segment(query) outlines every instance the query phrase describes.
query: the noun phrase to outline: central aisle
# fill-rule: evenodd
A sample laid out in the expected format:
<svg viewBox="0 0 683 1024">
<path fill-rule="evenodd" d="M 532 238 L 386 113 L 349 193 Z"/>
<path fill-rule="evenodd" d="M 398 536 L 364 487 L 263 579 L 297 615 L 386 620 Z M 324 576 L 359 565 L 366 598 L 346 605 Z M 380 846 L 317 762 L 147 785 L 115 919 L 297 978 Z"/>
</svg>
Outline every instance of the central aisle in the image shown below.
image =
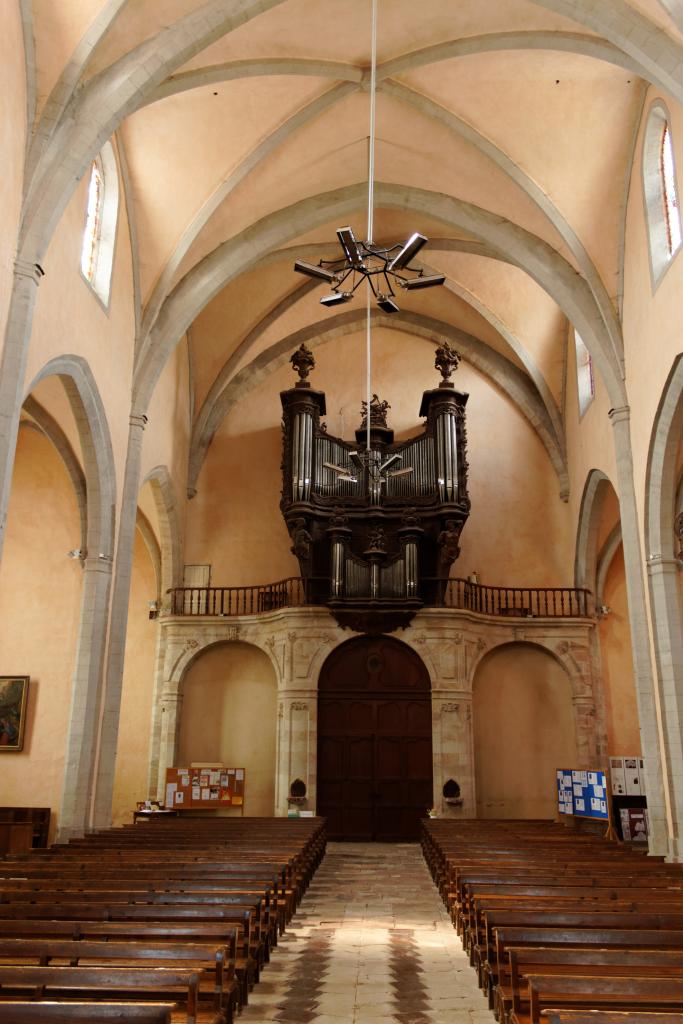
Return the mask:
<svg viewBox="0 0 683 1024">
<path fill-rule="evenodd" d="M 325 857 L 295 917 L 267 965 L 240 1019 L 245 1024 L 279 1020 L 291 1024 L 361 1024 L 379 1022 L 403 1024 L 494 1024 L 494 1018 L 478 988 L 475 975 L 426 868 L 419 845 L 387 844 L 329 843 Z"/>
</svg>

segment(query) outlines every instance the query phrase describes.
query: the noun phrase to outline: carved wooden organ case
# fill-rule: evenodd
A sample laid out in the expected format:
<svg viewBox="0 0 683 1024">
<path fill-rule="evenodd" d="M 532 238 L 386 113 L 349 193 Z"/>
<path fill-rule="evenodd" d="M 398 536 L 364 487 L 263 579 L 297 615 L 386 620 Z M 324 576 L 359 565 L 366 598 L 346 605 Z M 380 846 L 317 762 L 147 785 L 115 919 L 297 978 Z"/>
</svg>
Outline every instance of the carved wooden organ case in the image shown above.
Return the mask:
<svg viewBox="0 0 683 1024">
<path fill-rule="evenodd" d="M 442 383 L 423 394 L 419 414 L 427 418 L 421 435 L 397 444 L 387 423 L 388 404 L 373 396 L 370 408 L 370 447 L 367 451 L 367 407 L 363 402 L 362 421 L 354 443 L 328 434 L 320 418 L 325 415 L 325 393 L 315 390 L 306 378 L 315 365 L 311 352 L 303 346 L 290 358 L 300 378 L 295 387 L 281 393 L 283 412 L 283 483 L 281 507 L 306 586 L 308 603 L 326 604 L 341 624 L 363 632 L 386 632 L 407 624 L 421 606 L 441 603 L 451 564 L 458 558 L 460 534 L 471 508 L 467 490 L 466 432 L 465 410 L 468 395 L 456 390 L 450 378 L 460 358 L 446 343 L 437 350 L 436 367 L 442 372 Z"/>
</svg>

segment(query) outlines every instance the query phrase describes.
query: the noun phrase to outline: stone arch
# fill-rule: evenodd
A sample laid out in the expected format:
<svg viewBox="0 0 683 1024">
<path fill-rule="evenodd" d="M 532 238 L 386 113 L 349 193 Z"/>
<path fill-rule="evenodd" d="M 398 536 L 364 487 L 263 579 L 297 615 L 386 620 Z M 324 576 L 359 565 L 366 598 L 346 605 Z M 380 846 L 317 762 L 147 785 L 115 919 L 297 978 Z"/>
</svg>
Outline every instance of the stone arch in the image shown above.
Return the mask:
<svg viewBox="0 0 683 1024">
<path fill-rule="evenodd" d="M 49 376 L 57 376 L 61 379 L 74 415 L 79 435 L 89 508 L 88 525 L 88 553 L 102 560 L 111 560 L 114 543 L 114 533 L 116 498 L 116 479 L 112 445 L 106 413 L 93 375 L 86 361 L 81 356 L 63 355 L 48 362 L 33 379 L 26 391 L 28 398 L 40 381 Z"/>
<path fill-rule="evenodd" d="M 33 425 L 49 439 L 60 456 L 70 477 L 78 504 L 81 529 L 80 551 L 82 560 L 87 556 L 87 493 L 85 475 L 78 459 L 65 433 L 55 419 L 33 396 L 29 395 L 23 403 L 23 409 L 31 419 L 21 421 L 27 425 Z"/>
<path fill-rule="evenodd" d="M 679 570 L 674 543 L 674 516 L 677 486 L 677 463 L 679 447 L 683 438 L 683 355 L 678 355 L 671 368 L 654 420 L 648 455 L 645 494 L 645 535 L 650 603 L 662 720 L 665 764 L 665 784 L 668 794 L 671 817 L 670 855 L 679 861 L 683 856 L 683 791 L 673 783 L 683 770 L 683 633 L 677 575 Z"/>
<path fill-rule="evenodd" d="M 611 401 L 618 407 L 626 403 L 619 361 L 614 352 L 610 335 L 588 284 L 554 248 L 524 229 L 471 204 L 444 194 L 402 185 L 377 183 L 376 200 L 378 207 L 410 209 L 440 220 L 451 228 L 472 233 L 478 241 L 490 246 L 495 256 L 511 262 L 530 275 L 556 302 L 578 329 L 602 374 Z M 257 263 L 263 255 L 321 224 L 353 212 L 364 200 L 364 187 L 356 184 L 305 199 L 268 215 L 219 246 L 186 274 L 164 302 L 155 325 L 142 346 L 134 380 L 134 402 L 137 409 L 144 411 L 159 375 L 177 341 L 202 309 L 226 284 Z"/>
<path fill-rule="evenodd" d="M 575 554 L 575 587 L 589 589 L 596 600 L 597 596 L 597 579 L 599 554 L 598 547 L 598 532 L 602 510 L 606 498 L 610 491 L 616 493 L 612 483 L 604 472 L 598 469 L 592 469 L 588 474 L 584 487 L 579 514 Z"/>
<path fill-rule="evenodd" d="M 177 747 L 180 713 L 182 705 L 182 681 L 194 661 L 213 646 L 235 642 L 243 642 L 257 648 L 266 655 L 271 665 L 276 681 L 280 682 L 280 672 L 273 650 L 256 635 L 252 636 L 230 623 L 219 623 L 194 632 L 188 637 L 183 631 L 176 635 L 168 633 L 165 648 L 163 665 L 159 666 L 155 688 L 150 747 L 150 761 L 148 773 L 148 791 L 163 799 L 163 790 L 166 768 L 173 765 Z"/>
<path fill-rule="evenodd" d="M 276 782 L 277 692 L 277 679 L 270 659 L 259 646 L 244 640 L 209 645 L 187 665 L 180 682 L 181 712 L 178 717 L 177 752 L 175 763 L 187 764 L 192 761 L 215 761 L 246 769 L 245 813 L 269 816 L 274 811 Z"/>
<path fill-rule="evenodd" d="M 182 563 L 181 543 L 176 496 L 172 481 L 167 466 L 160 465 L 153 468 L 141 481 L 140 490 L 147 482 L 150 486 L 156 507 L 159 530 L 159 543 L 161 551 L 160 576 L 160 594 L 163 602 L 168 602 L 168 591 L 181 583 Z"/>
<path fill-rule="evenodd" d="M 602 36 L 639 64 L 639 73 L 648 81 L 661 83 L 662 88 L 681 102 L 683 98 L 683 77 L 680 71 L 680 60 L 681 46 L 672 37 L 627 3 L 596 4 L 591 0 L 532 0 L 539 6 L 570 18 Z"/>
<path fill-rule="evenodd" d="M 446 337 L 462 352 L 467 361 L 501 388 L 527 419 L 542 441 L 558 476 L 563 497 L 568 494 L 568 481 L 562 440 L 558 440 L 553 423 L 533 382 L 509 360 L 474 337 L 444 322 L 416 313 L 404 311 L 389 315 L 372 310 L 372 318 L 375 325 L 401 330 L 438 344 Z M 226 382 L 222 390 L 212 388 L 197 417 L 191 443 L 188 470 L 188 493 L 194 493 L 205 454 L 218 427 L 231 408 L 269 373 L 286 362 L 291 352 L 303 342 L 313 348 L 359 329 L 365 321 L 365 311 L 358 309 L 345 312 L 303 328 L 268 347 Z M 220 371 L 216 383 L 225 375 Z"/>
<path fill-rule="evenodd" d="M 96 773 L 97 721 L 101 697 L 103 669 L 108 617 L 114 538 L 116 491 L 114 459 L 106 413 L 92 372 L 83 358 L 73 355 L 64 355 L 51 360 L 39 371 L 27 390 L 29 396 L 40 380 L 50 376 L 58 376 L 62 382 L 74 414 L 80 441 L 88 505 L 87 532 L 87 556 L 85 560 L 81 621 L 74 669 L 59 831 L 59 839 L 81 834 L 88 827 L 92 792 Z"/>
<path fill-rule="evenodd" d="M 138 507 L 136 515 L 136 528 L 142 538 L 154 571 L 155 583 L 155 591 L 157 603 L 161 601 L 161 590 L 162 558 L 161 549 L 152 525 L 142 510 Z"/>
<path fill-rule="evenodd" d="M 604 589 L 606 579 L 615 556 L 622 543 L 622 533 L 620 522 L 612 530 L 605 541 L 598 555 L 597 562 L 595 592 L 595 605 L 597 609 L 604 605 Z"/>
<path fill-rule="evenodd" d="M 526 639 L 495 644 L 480 660 L 472 680 L 474 759 L 478 817 L 548 817 L 553 815 L 555 796 L 554 772 L 559 767 L 594 767 L 580 741 L 575 693 L 575 675 L 570 660 L 547 645 Z"/>
</svg>

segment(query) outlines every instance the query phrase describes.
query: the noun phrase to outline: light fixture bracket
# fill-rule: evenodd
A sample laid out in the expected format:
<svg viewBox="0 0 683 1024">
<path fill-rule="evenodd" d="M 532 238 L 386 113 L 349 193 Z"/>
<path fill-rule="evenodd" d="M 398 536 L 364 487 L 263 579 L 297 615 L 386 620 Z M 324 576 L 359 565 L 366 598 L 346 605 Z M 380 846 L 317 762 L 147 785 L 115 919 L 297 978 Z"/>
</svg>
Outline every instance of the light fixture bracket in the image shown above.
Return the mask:
<svg viewBox="0 0 683 1024">
<path fill-rule="evenodd" d="M 409 290 L 436 286 L 444 283 L 445 277 L 439 274 L 425 276 L 423 270 L 410 267 L 411 261 L 428 241 L 425 235 L 415 232 L 405 243 L 386 246 L 356 239 L 351 228 L 347 227 L 336 229 L 343 255 L 330 259 L 321 259 L 317 265 L 309 264 L 301 260 L 295 261 L 294 270 L 315 279 L 329 281 L 333 290 L 319 300 L 327 307 L 350 301 L 362 282 L 366 280 L 377 304 L 384 312 L 393 313 L 400 311 L 395 299 L 397 286 Z"/>
</svg>

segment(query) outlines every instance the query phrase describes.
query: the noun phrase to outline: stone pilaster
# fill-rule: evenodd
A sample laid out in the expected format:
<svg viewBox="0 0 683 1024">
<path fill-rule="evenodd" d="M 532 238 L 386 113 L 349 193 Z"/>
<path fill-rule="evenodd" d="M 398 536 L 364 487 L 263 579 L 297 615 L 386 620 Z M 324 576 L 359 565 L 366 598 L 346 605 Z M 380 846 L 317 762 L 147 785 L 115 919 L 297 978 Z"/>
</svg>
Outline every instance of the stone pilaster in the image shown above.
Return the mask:
<svg viewBox="0 0 683 1024">
<path fill-rule="evenodd" d="M 630 409 L 626 406 L 609 411 L 613 426 L 618 478 L 618 487 L 629 614 L 634 674 L 636 686 L 641 743 L 644 760 L 650 829 L 649 853 L 663 856 L 669 852 L 668 829 L 665 801 L 665 786 L 666 782 L 659 736 L 657 702 L 652 667 L 647 608 L 642 567 L 643 563 L 635 493 L 630 435 Z"/>
<path fill-rule="evenodd" d="M 3 547 L 23 393 L 28 350 L 38 286 L 45 273 L 39 264 L 17 259 L 14 264 L 14 278 L 0 365 L 0 561 Z"/>
<path fill-rule="evenodd" d="M 126 638 L 140 474 L 143 433 L 147 418 L 143 414 L 133 412 L 130 417 L 128 448 L 125 469 L 116 556 L 116 568 L 112 596 L 104 698 L 100 737 L 100 748 L 92 823 L 97 827 L 105 827 L 111 824 L 111 816 Z"/>
<path fill-rule="evenodd" d="M 317 788 L 317 687 L 309 690 L 290 691 L 285 688 L 280 690 L 278 696 L 278 721 L 275 814 L 286 817 L 291 783 L 297 778 L 303 780 L 307 789 L 306 808 L 314 810 L 316 806 Z"/>
<path fill-rule="evenodd" d="M 84 562 L 81 618 L 72 686 L 70 718 L 68 727 L 61 811 L 58 823 L 57 840 L 62 841 L 82 835 L 88 827 L 95 767 L 97 727 L 97 719 L 100 701 L 106 630 L 112 569 L 111 559 L 89 556 Z"/>
<path fill-rule="evenodd" d="M 476 800 L 472 726 L 472 700 L 470 691 L 437 689 L 432 692 L 433 739 L 434 806 L 439 817 L 476 817 Z M 450 778 L 459 784 L 461 804 L 448 804 L 443 797 L 443 786 Z"/>
<path fill-rule="evenodd" d="M 679 862 L 683 857 L 683 631 L 681 625 L 678 592 L 679 563 L 674 557 L 666 558 L 661 555 L 650 555 L 647 565 L 652 616 L 657 632 L 657 642 L 655 646 L 661 705 L 662 735 L 665 749 L 665 762 L 672 824 L 669 846 L 670 857 Z M 650 799 L 648 788 L 648 808 Z"/>
</svg>

